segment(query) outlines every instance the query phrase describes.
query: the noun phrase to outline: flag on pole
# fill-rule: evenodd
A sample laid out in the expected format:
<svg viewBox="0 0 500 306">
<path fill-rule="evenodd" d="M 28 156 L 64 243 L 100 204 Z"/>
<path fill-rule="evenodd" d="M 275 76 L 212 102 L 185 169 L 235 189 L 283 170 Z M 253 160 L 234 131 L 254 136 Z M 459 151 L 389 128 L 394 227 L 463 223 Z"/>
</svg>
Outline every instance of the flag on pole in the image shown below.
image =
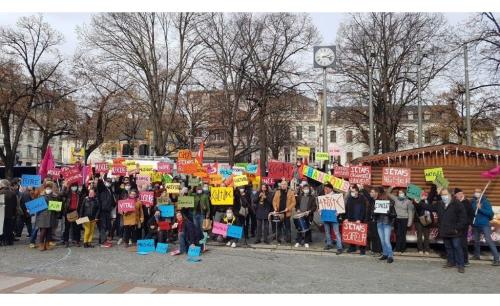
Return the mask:
<svg viewBox="0 0 500 306">
<path fill-rule="evenodd" d="M 40 175 L 42 180 L 47 176 L 48 170 L 54 169 L 55 168 L 55 164 L 51 148 L 49 145 L 46 150 L 43 158 L 40 165 L 39 172 L 38 174 Z"/>
<path fill-rule="evenodd" d="M 201 165 L 203 164 L 204 154 L 204 141 L 202 141 L 200 147 L 199 151 L 197 153 L 195 158 L 197 162 Z"/>
</svg>

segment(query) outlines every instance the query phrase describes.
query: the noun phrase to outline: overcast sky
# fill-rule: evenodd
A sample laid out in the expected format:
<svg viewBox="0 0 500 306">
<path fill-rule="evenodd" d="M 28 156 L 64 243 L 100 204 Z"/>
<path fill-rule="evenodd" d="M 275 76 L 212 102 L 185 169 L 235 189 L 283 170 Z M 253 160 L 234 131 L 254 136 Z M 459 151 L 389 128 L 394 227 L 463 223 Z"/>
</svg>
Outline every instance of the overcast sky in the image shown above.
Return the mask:
<svg viewBox="0 0 500 306">
<path fill-rule="evenodd" d="M 71 56 L 76 48 L 78 42 L 75 30 L 76 27 L 90 21 L 91 13 L 44 13 L 44 19 L 65 36 L 65 42 L 61 49 L 62 53 L 66 56 Z M 323 44 L 333 44 L 335 40 L 336 34 L 340 23 L 348 18 L 348 15 L 341 13 L 311 13 L 312 18 L 323 38 Z M 0 13 L 0 25 L 13 25 L 20 16 L 32 15 L 29 13 Z M 451 24 L 454 25 L 466 19 L 471 14 L 465 13 L 445 13 L 445 15 Z"/>
</svg>

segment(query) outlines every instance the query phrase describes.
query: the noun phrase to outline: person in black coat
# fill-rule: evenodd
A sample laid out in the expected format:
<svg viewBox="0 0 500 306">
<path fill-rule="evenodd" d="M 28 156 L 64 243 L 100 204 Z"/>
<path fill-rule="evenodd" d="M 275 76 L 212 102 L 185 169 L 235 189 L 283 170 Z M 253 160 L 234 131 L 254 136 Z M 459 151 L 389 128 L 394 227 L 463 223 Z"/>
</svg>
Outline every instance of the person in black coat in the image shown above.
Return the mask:
<svg viewBox="0 0 500 306">
<path fill-rule="evenodd" d="M 31 217 L 29 213 L 28 214 L 26 206 L 25 204 L 33 199 L 32 197 L 34 190 L 33 192 L 33 187 L 27 187 L 21 193 L 19 199 L 20 197 L 20 214 L 18 217 L 17 231 L 16 233 L 17 237 L 21 237 L 21 235 L 25 225 L 26 225 L 28 233 L 28 237 L 30 237 L 32 232 L 32 226 Z"/>
<path fill-rule="evenodd" d="M 117 205 L 117 201 L 114 193 L 112 190 L 112 184 L 111 179 L 107 178 L 103 181 L 100 178 L 97 185 L 98 199 L 100 207 L 99 230 L 99 243 L 104 247 L 111 247 L 111 241 L 107 239 L 110 235 L 108 236 L 110 233 L 112 225 L 111 222 L 112 217 L 111 214 L 113 210 Z"/>
<path fill-rule="evenodd" d="M 467 227 L 467 218 L 465 209 L 462 203 L 456 199 L 452 199 L 448 189 L 440 189 L 441 201 L 437 202 L 431 206 L 432 210 L 438 213 L 439 227 L 439 235 L 443 240 L 447 255 L 447 263 L 444 267 L 446 268 L 457 267 L 460 273 L 464 273 L 464 257 L 462 243 L 462 236 Z"/>
<path fill-rule="evenodd" d="M 69 235 L 71 229 L 73 241 L 77 246 L 80 246 L 81 232 L 81 227 L 73 221 L 74 222 L 69 222 L 67 218 L 67 214 L 78 211 L 81 205 L 83 198 L 81 192 L 78 191 L 78 187 L 77 183 L 73 183 L 68 189 L 65 183 L 64 185 L 63 194 L 64 203 L 63 208 L 64 227 L 63 238 L 66 247 L 69 247 Z"/>
<path fill-rule="evenodd" d="M 474 219 L 474 215 L 475 213 L 472 207 L 471 203 L 465 196 L 464 192 L 459 188 L 454 188 L 454 195 L 455 199 L 459 201 L 463 206 L 466 214 L 466 218 L 467 222 L 466 227 L 463 231 L 461 239 L 464 257 L 464 265 L 469 265 L 469 261 L 468 240 L 467 240 L 469 228 L 472 224 Z"/>
<path fill-rule="evenodd" d="M 359 193 L 359 187 L 355 184 L 350 187 L 350 193 L 347 199 L 345 209 L 345 214 L 347 221 L 351 222 L 362 223 L 366 223 L 368 215 L 368 211 L 367 209 L 369 205 L 367 199 L 364 195 Z M 352 253 L 356 251 L 357 245 L 350 245 L 347 252 Z M 360 255 L 365 255 L 366 251 L 366 246 L 360 246 Z"/>
<path fill-rule="evenodd" d="M 100 205 L 97 197 L 95 188 L 91 187 L 88 192 L 88 196 L 84 199 L 79 209 L 79 218 L 88 217 L 89 222 L 83 224 L 84 230 L 84 248 L 92 248 L 92 242 L 94 234 L 95 225 L 100 216 Z"/>
<path fill-rule="evenodd" d="M 5 205 L 4 212 L 3 233 L 0 237 L 0 243 L 3 245 L 13 245 L 14 239 L 14 227 L 17 214 L 17 197 L 15 192 L 11 189 L 9 180 L 3 179 L 0 182 L 0 197 L 3 197 L 3 204 Z"/>
<path fill-rule="evenodd" d="M 179 211 L 176 214 L 176 223 L 174 223 L 173 227 L 178 229 L 179 250 L 172 253 L 173 255 L 177 255 L 188 252 L 190 246 L 194 246 L 199 245 L 199 241 L 203 238 L 203 234 L 202 229 L 194 225 L 194 223 L 187 218 Z"/>
<path fill-rule="evenodd" d="M 368 226 L 367 245 L 370 250 L 372 255 L 375 256 L 382 254 L 382 247 L 378 233 L 376 220 L 373 212 L 375 208 L 375 199 L 377 199 L 379 194 L 377 188 L 374 187 L 369 189 L 369 193 L 365 188 L 360 188 L 360 193 L 368 200 L 367 217 Z"/>
<path fill-rule="evenodd" d="M 300 231 L 301 228 L 299 224 L 299 220 L 295 218 L 293 219 L 297 230 L 296 242 L 295 247 L 299 247 L 299 245 L 302 245 L 309 249 L 309 245 L 312 241 L 312 235 L 310 227 L 310 222 L 312 222 L 314 214 L 317 208 L 317 200 L 316 196 L 312 195 L 310 186 L 307 183 L 303 185 L 302 190 L 300 194 L 296 196 L 296 207 L 295 205 L 296 214 L 302 213 L 306 213 L 305 221 L 307 224 L 309 229 L 305 233 Z"/>
<path fill-rule="evenodd" d="M 267 185 L 263 183 L 256 198 L 255 196 L 252 205 L 255 212 L 257 223 L 257 230 L 255 244 L 261 243 L 262 236 L 265 244 L 269 244 L 268 235 L 269 237 L 269 224 L 268 220 L 269 214 L 273 209 L 272 204 L 272 198 Z"/>
</svg>

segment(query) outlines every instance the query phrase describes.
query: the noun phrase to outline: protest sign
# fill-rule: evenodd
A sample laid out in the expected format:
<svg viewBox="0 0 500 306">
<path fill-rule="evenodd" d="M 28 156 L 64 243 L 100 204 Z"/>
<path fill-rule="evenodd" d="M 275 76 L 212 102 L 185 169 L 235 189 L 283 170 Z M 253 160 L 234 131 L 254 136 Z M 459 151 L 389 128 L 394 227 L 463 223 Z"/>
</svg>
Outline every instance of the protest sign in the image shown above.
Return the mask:
<svg viewBox="0 0 500 306">
<path fill-rule="evenodd" d="M 341 154 L 341 148 L 338 146 L 334 144 L 329 144 L 328 147 L 328 151 L 329 155 L 334 157 L 342 155 Z"/>
<path fill-rule="evenodd" d="M 291 180 L 293 177 L 293 165 L 290 163 L 283 162 L 277 161 L 269 161 L 268 164 L 268 177 L 279 180 L 285 177 L 286 180 Z"/>
<path fill-rule="evenodd" d="M 199 186 L 201 184 L 201 180 L 199 178 L 195 177 L 190 177 L 188 181 L 188 186 Z"/>
<path fill-rule="evenodd" d="M 201 252 L 201 247 L 195 246 L 189 246 L 188 253 L 188 257 L 196 257 L 200 256 Z"/>
<path fill-rule="evenodd" d="M 334 223 L 338 222 L 337 219 L 337 215 L 335 210 L 325 209 L 324 210 L 320 210 L 320 221 L 323 222 L 334 222 Z"/>
<path fill-rule="evenodd" d="M 342 225 L 342 243 L 351 244 L 355 245 L 366 246 L 367 238 L 367 231 L 368 225 L 364 223 L 360 223 L 345 221 Z"/>
<path fill-rule="evenodd" d="M 126 199 L 122 200 L 119 200 L 118 203 L 118 212 L 120 213 L 124 213 L 131 212 L 135 211 L 135 200 L 133 199 Z"/>
<path fill-rule="evenodd" d="M 151 177 L 148 175 L 143 175 L 141 174 L 136 176 L 136 183 L 138 186 L 142 186 L 147 185 L 151 183 Z"/>
<path fill-rule="evenodd" d="M 155 183 L 156 182 L 161 182 L 162 180 L 162 174 L 158 172 L 152 172 L 154 173 L 150 176 L 151 178 L 151 182 Z"/>
<path fill-rule="evenodd" d="M 160 211 L 161 217 L 166 217 L 166 218 L 175 216 L 174 215 L 174 211 L 175 211 L 174 205 L 162 205 L 158 206 L 158 208 Z"/>
<path fill-rule="evenodd" d="M 334 169 L 334 175 L 337 177 L 343 178 L 347 178 L 348 180 L 350 171 L 349 168 L 350 168 L 349 166 L 345 167 L 339 166 L 335 166 Z"/>
<path fill-rule="evenodd" d="M 47 171 L 47 175 L 51 177 L 52 179 L 56 180 L 60 178 L 61 174 L 61 169 L 53 168 L 54 169 L 50 169 Z"/>
<path fill-rule="evenodd" d="M 77 225 L 78 224 L 79 225 L 90 222 L 90 219 L 87 217 L 83 217 L 81 218 L 80 218 L 75 221 Z"/>
<path fill-rule="evenodd" d="M 139 199 L 144 206 L 149 207 L 154 205 L 154 192 L 152 191 L 141 191 L 139 194 Z"/>
<path fill-rule="evenodd" d="M 159 230 L 166 231 L 171 229 L 171 227 L 170 222 L 164 221 L 159 221 L 158 224 Z"/>
<path fill-rule="evenodd" d="M 309 157 L 310 153 L 310 147 L 300 146 L 298 146 L 297 149 L 297 156 L 308 157 Z"/>
<path fill-rule="evenodd" d="M 412 169 L 408 168 L 383 167 L 382 172 L 382 185 L 386 186 L 401 187 L 407 187 L 411 180 L 411 170 Z"/>
<path fill-rule="evenodd" d="M 227 236 L 239 239 L 243 238 L 242 237 L 243 231 L 243 227 L 234 225 L 229 225 L 227 229 Z"/>
<path fill-rule="evenodd" d="M 194 196 L 180 196 L 178 197 L 177 208 L 193 208 L 194 206 Z"/>
<path fill-rule="evenodd" d="M 177 173 L 182 174 L 192 174 L 196 172 L 197 170 L 196 164 L 195 164 L 194 160 L 178 160 L 177 163 Z"/>
<path fill-rule="evenodd" d="M 158 197 L 157 200 L 157 205 L 168 204 L 170 203 L 170 198 L 168 197 Z"/>
<path fill-rule="evenodd" d="M 212 229 L 212 233 L 217 235 L 221 235 L 225 237 L 227 236 L 228 225 L 218 222 L 213 222 Z"/>
<path fill-rule="evenodd" d="M 119 176 L 126 176 L 127 172 L 127 166 L 119 165 L 113 165 L 112 170 L 112 175 Z"/>
<path fill-rule="evenodd" d="M 222 184 L 222 176 L 219 174 L 210 174 L 209 179 L 210 186 L 211 185 L 218 185 Z"/>
<path fill-rule="evenodd" d="M 345 206 L 343 194 L 330 194 L 332 195 L 318 196 L 318 206 L 319 210 L 334 210 L 339 214 L 345 213 Z"/>
<path fill-rule="evenodd" d="M 139 164 L 139 168 L 140 172 L 147 173 L 151 173 L 153 170 L 153 165 L 147 164 Z"/>
<path fill-rule="evenodd" d="M 258 165 L 256 164 L 248 164 L 246 168 L 246 170 L 247 172 L 252 174 L 256 174 L 258 169 Z"/>
<path fill-rule="evenodd" d="M 41 176 L 39 175 L 29 175 L 23 174 L 21 180 L 21 186 L 24 187 L 40 187 L 41 185 Z"/>
<path fill-rule="evenodd" d="M 60 212 L 62 208 L 62 202 L 60 201 L 49 201 L 48 205 L 48 209 L 49 211 L 53 211 Z"/>
<path fill-rule="evenodd" d="M 438 168 L 434 168 L 424 169 L 424 173 L 425 179 L 427 182 L 433 182 L 436 178 L 436 176 L 440 176 L 444 177 L 443 167 L 439 167 Z"/>
<path fill-rule="evenodd" d="M 350 166 L 349 169 L 349 183 L 352 184 L 357 184 L 370 185 L 371 183 L 371 166 Z"/>
<path fill-rule="evenodd" d="M 438 174 L 433 182 L 437 187 L 446 188 L 448 188 L 449 184 L 448 180 L 443 177 L 444 176 L 439 175 Z"/>
<path fill-rule="evenodd" d="M 192 158 L 192 153 L 191 151 L 187 149 L 183 149 L 178 151 L 178 160 L 191 160 Z"/>
<path fill-rule="evenodd" d="M 164 174 L 163 176 L 162 174 L 162 183 L 167 184 L 172 182 L 173 181 L 173 177 L 172 176 L 168 174 Z"/>
<path fill-rule="evenodd" d="M 79 167 L 72 167 L 62 171 L 62 175 L 65 181 L 68 185 L 70 185 L 74 183 L 82 184 L 82 180 L 83 178 L 80 169 L 77 168 Z"/>
<path fill-rule="evenodd" d="M 173 172 L 173 164 L 165 162 L 158 162 L 157 165 L 157 171 L 160 173 L 165 173 L 172 174 Z"/>
<path fill-rule="evenodd" d="M 33 200 L 25 203 L 26 208 L 30 214 L 30 215 L 34 215 L 39 212 L 47 209 L 48 207 L 46 201 L 44 197 L 40 197 L 38 198 Z"/>
<path fill-rule="evenodd" d="M 234 166 L 239 168 L 246 169 L 246 167 L 247 167 L 249 163 L 245 163 L 241 162 L 239 163 L 235 163 Z"/>
<path fill-rule="evenodd" d="M 234 191 L 232 187 L 211 187 L 210 192 L 211 190 L 210 198 L 212 205 L 233 205 L 234 196 L 233 193 Z"/>
<path fill-rule="evenodd" d="M 409 184 L 407 188 L 407 195 L 409 199 L 413 199 L 417 201 L 417 202 L 421 200 L 422 190 L 421 188 L 413 184 Z"/>
<path fill-rule="evenodd" d="M 98 173 L 107 173 L 109 171 L 108 164 L 109 163 L 103 162 L 98 162 L 100 163 L 95 163 L 95 172 Z"/>
<path fill-rule="evenodd" d="M 155 246 L 154 239 L 143 239 L 141 240 L 137 240 L 137 252 L 143 253 L 147 253 L 154 252 L 155 250 Z"/>
<path fill-rule="evenodd" d="M 390 201 L 388 200 L 375 200 L 375 206 L 374 213 L 377 214 L 388 214 L 390 207 Z"/>
<path fill-rule="evenodd" d="M 275 182 L 276 181 L 272 178 L 268 177 L 262 177 L 261 179 L 263 184 L 269 185 L 270 186 L 274 186 Z"/>
<path fill-rule="evenodd" d="M 223 178 L 226 179 L 230 176 L 232 175 L 233 171 L 232 169 L 226 168 L 220 168 L 219 170 L 220 176 L 221 174 Z"/>
<path fill-rule="evenodd" d="M 343 192 L 347 192 L 349 191 L 350 183 L 348 181 L 332 176 L 330 182 L 334 188 Z"/>
<path fill-rule="evenodd" d="M 164 185 L 168 194 L 179 194 L 180 192 L 180 183 L 169 183 Z"/>
<path fill-rule="evenodd" d="M 126 160 L 122 165 L 126 167 L 126 170 L 130 173 L 135 173 L 139 171 L 140 169 L 136 161 L 134 160 Z M 113 167 L 119 165 L 117 164 L 113 164 Z"/>
<path fill-rule="evenodd" d="M 233 182 L 235 187 L 245 186 L 248 185 L 248 179 L 246 175 L 241 175 L 233 177 Z"/>
<path fill-rule="evenodd" d="M 156 248 L 156 252 L 162 254 L 167 254 L 169 246 L 169 244 L 167 243 L 162 243 L 158 242 Z"/>
<path fill-rule="evenodd" d="M 328 152 L 316 152 L 315 154 L 315 158 L 317 161 L 328 160 L 329 160 L 329 156 Z"/>
</svg>

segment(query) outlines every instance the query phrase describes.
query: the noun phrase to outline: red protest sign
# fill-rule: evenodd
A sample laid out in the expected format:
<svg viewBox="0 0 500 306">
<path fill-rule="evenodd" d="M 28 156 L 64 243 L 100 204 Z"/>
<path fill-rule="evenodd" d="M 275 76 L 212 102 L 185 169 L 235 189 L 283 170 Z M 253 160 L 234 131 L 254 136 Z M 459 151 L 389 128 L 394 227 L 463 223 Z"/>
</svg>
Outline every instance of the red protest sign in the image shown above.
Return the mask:
<svg viewBox="0 0 500 306">
<path fill-rule="evenodd" d="M 371 183 L 371 166 L 350 166 L 349 169 L 349 182 L 352 186 L 352 184 L 357 184 L 370 185 Z"/>
<path fill-rule="evenodd" d="M 269 161 L 268 166 L 268 176 L 269 178 L 278 179 L 282 179 L 284 176 L 286 180 L 291 180 L 293 177 L 293 165 L 290 163 L 283 162 L 277 161 Z"/>
<path fill-rule="evenodd" d="M 158 224 L 160 230 L 170 230 L 171 226 L 170 227 L 170 222 L 164 221 L 159 221 Z"/>
<path fill-rule="evenodd" d="M 139 199 L 145 207 L 153 206 L 154 202 L 154 192 L 141 191 L 139 195 Z"/>
<path fill-rule="evenodd" d="M 339 166 L 335 166 L 334 169 L 334 176 L 342 178 L 349 178 L 350 171 L 350 167 L 349 166 L 345 167 Z"/>
<path fill-rule="evenodd" d="M 59 179 L 62 171 L 60 170 L 62 169 L 52 168 L 54 169 L 50 169 L 47 171 L 47 175 L 51 177 L 53 179 Z"/>
<path fill-rule="evenodd" d="M 273 178 L 267 177 L 263 177 L 261 178 L 262 182 L 263 183 L 267 185 L 272 186 L 275 184 L 275 180 Z"/>
<path fill-rule="evenodd" d="M 108 165 L 109 164 L 105 162 L 95 163 L 95 172 L 98 173 L 105 173 L 109 171 Z"/>
<path fill-rule="evenodd" d="M 367 231 L 368 225 L 364 223 L 359 223 L 346 221 L 342 223 L 342 242 L 344 243 L 358 245 L 362 246 L 366 246 L 367 238 Z"/>
<path fill-rule="evenodd" d="M 124 200 L 119 200 L 118 203 L 118 212 L 121 213 L 131 212 L 135 211 L 135 203 L 134 199 L 126 199 Z"/>
<path fill-rule="evenodd" d="M 158 162 L 157 165 L 157 170 L 159 173 L 163 173 L 172 174 L 173 172 L 173 164 L 165 162 Z"/>
<path fill-rule="evenodd" d="M 177 172 L 181 174 L 192 174 L 196 172 L 197 170 L 196 163 L 195 165 L 194 160 L 178 160 L 177 163 Z"/>
<path fill-rule="evenodd" d="M 387 186 L 402 187 L 406 187 L 410 184 L 411 180 L 411 168 L 399 168 L 387 167 L 383 167 L 382 172 L 382 185 Z"/>
<path fill-rule="evenodd" d="M 114 164 L 112 168 L 112 174 L 118 176 L 126 176 L 127 172 L 127 167 L 123 165 Z"/>
<path fill-rule="evenodd" d="M 68 185 L 75 183 L 81 184 L 83 178 L 80 169 L 77 167 L 73 167 L 68 169 L 67 170 L 62 172 L 63 177 L 65 181 Z"/>
</svg>

